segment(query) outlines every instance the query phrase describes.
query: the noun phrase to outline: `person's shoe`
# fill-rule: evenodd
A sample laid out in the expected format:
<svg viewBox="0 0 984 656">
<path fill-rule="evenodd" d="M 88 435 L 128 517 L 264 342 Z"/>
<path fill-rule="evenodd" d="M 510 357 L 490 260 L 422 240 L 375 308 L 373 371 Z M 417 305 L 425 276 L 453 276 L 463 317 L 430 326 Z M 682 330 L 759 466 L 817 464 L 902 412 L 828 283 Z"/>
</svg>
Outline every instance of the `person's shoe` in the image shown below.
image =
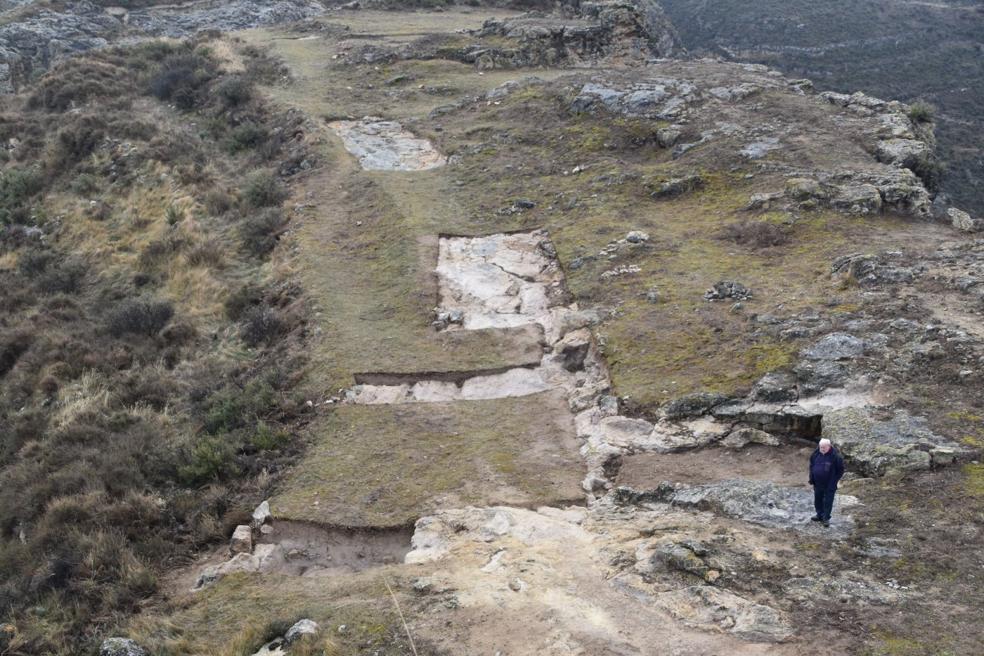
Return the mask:
<svg viewBox="0 0 984 656">
<path fill-rule="evenodd" d="M 821 522 L 822 520 L 820 516 L 814 515 L 816 516 L 811 517 L 811 521 L 816 522 Z"/>
<path fill-rule="evenodd" d="M 830 524 L 829 520 L 821 520 L 821 525 L 824 527 L 829 527 L 830 525 Z"/>
</svg>

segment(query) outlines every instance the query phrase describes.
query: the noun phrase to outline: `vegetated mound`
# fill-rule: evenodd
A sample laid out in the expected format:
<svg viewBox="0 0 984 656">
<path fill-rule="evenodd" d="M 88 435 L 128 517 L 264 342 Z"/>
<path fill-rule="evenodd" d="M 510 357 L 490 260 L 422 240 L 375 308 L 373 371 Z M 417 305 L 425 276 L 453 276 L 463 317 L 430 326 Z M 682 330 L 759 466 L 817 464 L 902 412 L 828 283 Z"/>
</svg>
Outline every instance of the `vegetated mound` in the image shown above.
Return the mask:
<svg viewBox="0 0 984 656">
<path fill-rule="evenodd" d="M 706 53 L 772 65 L 789 74 L 812 78 L 819 87 L 850 93 L 859 88 L 878 96 L 908 101 L 925 100 L 936 107 L 941 154 L 950 167 L 942 188 L 954 202 L 978 212 L 984 212 L 984 159 L 980 157 L 984 127 L 980 107 L 984 99 L 984 67 L 979 34 L 984 30 L 984 10 L 977 4 L 952 0 L 937 2 L 911 2 L 842 0 L 824 3 L 777 0 L 751 3 L 732 0 L 661 0 L 685 46 L 694 53 Z"/>
<path fill-rule="evenodd" d="M 285 455 L 295 451 L 294 428 L 308 410 L 298 392 L 305 312 L 299 287 L 271 272 L 270 257 L 289 218 L 281 206 L 289 176 L 314 164 L 303 144 L 304 120 L 295 112 L 274 112 L 255 94 L 254 83 L 278 72 L 258 51 L 246 49 L 227 61 L 216 58 L 207 40 L 106 50 L 65 62 L 17 95 L 2 98 L 0 197 L 0 456 L 0 603 L 6 623 L 0 633 L 0 651 L 12 654 L 69 654 L 92 649 L 89 639 L 104 625 L 138 610 L 158 587 L 158 575 L 225 533 L 245 513 L 239 495 L 263 490 Z"/>
<path fill-rule="evenodd" d="M 52 65 L 69 57 L 115 43 L 157 37 L 183 38 L 211 30 L 231 31 L 304 19 L 324 12 L 324 6 L 311 0 L 277 0 L 273 2 L 254 0 L 235 0 L 231 2 L 194 2 L 177 5 L 155 0 L 137 0 L 133 2 L 83 1 L 21 4 L 0 14 L 0 92 L 9 93 L 37 79 Z"/>
</svg>

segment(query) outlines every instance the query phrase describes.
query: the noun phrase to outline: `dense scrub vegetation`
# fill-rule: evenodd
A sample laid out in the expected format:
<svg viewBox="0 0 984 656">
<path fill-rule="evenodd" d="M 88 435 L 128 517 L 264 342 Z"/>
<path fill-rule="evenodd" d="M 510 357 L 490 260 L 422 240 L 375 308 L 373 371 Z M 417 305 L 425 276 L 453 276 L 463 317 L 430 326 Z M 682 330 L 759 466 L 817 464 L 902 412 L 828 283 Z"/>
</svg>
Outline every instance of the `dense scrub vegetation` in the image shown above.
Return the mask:
<svg viewBox="0 0 984 656">
<path fill-rule="evenodd" d="M 297 286 L 273 276 L 269 260 L 288 219 L 280 206 L 287 196 L 284 178 L 307 166 L 299 118 L 266 108 L 253 89 L 256 79 L 278 69 L 257 52 L 242 48 L 246 68 L 230 75 L 203 40 L 181 44 L 153 43 L 72 59 L 49 73 L 25 95 L 5 98 L 0 112 L 0 520 L 0 654 L 89 654 L 98 635 L 122 616 L 140 610 L 165 568 L 185 561 L 198 547 L 223 539 L 251 507 L 293 446 L 292 434 L 308 409 L 297 385 L 303 364 L 296 355 L 304 335 L 302 296 Z"/>
</svg>

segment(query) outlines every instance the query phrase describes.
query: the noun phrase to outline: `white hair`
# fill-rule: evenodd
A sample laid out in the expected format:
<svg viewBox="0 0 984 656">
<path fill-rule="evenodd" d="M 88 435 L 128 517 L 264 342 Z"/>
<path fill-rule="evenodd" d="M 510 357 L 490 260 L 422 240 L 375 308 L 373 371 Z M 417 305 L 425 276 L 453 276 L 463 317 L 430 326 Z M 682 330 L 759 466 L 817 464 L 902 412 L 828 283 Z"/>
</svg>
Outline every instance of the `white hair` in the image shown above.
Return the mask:
<svg viewBox="0 0 984 656">
<path fill-rule="evenodd" d="M 826 438 L 822 438 L 819 442 L 819 446 L 831 446 L 832 444 L 830 440 Z"/>
</svg>

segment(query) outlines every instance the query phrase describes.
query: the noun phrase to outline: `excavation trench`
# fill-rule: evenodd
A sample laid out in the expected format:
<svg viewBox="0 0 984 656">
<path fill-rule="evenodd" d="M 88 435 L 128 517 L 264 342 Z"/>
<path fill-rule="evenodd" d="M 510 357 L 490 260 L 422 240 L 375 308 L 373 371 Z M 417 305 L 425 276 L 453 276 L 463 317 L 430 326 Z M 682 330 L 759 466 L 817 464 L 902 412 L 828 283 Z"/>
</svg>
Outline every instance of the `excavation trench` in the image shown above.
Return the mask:
<svg viewBox="0 0 984 656">
<path fill-rule="evenodd" d="M 366 117 L 360 120 L 342 121 L 333 121 L 327 125 L 339 136 L 348 152 L 357 158 L 364 169 L 380 171 L 421 171 L 444 166 L 448 160 L 428 140 L 417 137 L 394 121 L 388 121 L 373 117 Z"/>
<path fill-rule="evenodd" d="M 193 589 L 201 589 L 230 574 L 241 572 L 267 574 L 272 573 L 299 576 L 328 576 L 361 571 L 375 567 L 402 563 L 410 550 L 413 528 L 409 526 L 379 529 L 357 529 L 322 526 L 306 522 L 274 520 L 252 528 L 250 544 L 236 543 L 235 535 L 231 547 L 219 550 L 200 565 Z"/>
</svg>

